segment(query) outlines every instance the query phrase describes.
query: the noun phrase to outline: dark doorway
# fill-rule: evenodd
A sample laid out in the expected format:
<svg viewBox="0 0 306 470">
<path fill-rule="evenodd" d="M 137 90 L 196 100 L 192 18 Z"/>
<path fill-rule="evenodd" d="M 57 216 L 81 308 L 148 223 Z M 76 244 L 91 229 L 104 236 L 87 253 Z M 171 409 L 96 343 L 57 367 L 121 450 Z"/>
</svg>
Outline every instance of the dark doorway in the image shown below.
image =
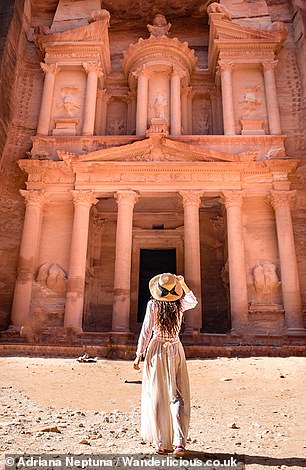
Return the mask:
<svg viewBox="0 0 306 470">
<path fill-rule="evenodd" d="M 140 252 L 139 286 L 138 305 L 138 310 L 137 321 L 142 322 L 145 315 L 146 305 L 150 297 L 150 292 L 148 286 L 149 280 L 154 276 L 160 273 L 167 272 L 176 273 L 176 248 L 172 249 L 141 249 Z"/>
</svg>

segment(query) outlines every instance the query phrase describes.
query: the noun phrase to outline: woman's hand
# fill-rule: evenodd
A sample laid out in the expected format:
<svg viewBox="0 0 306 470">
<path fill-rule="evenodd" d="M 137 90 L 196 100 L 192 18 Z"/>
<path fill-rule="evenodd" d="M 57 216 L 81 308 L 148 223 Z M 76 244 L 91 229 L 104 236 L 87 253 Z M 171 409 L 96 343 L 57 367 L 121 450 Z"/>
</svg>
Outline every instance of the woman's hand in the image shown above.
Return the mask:
<svg viewBox="0 0 306 470">
<path fill-rule="evenodd" d="M 188 287 L 185 282 L 184 276 L 180 275 L 177 275 L 176 277 L 180 283 L 182 287 L 183 290 L 186 294 L 190 292 L 190 289 Z"/>
<path fill-rule="evenodd" d="M 141 356 L 137 356 L 133 363 L 133 368 L 136 370 L 140 370 L 139 364 L 141 360 Z"/>
</svg>

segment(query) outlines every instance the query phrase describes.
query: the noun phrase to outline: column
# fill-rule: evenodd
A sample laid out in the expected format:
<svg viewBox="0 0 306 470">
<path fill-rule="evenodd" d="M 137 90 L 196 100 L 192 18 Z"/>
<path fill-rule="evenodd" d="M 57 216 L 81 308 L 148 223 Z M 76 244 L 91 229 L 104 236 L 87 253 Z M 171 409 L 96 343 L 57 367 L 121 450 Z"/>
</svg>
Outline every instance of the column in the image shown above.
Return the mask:
<svg viewBox="0 0 306 470">
<path fill-rule="evenodd" d="M 267 111 L 269 124 L 270 134 L 281 134 L 280 114 L 279 111 L 277 96 L 274 70 L 276 65 L 277 65 L 278 61 L 273 61 L 269 62 L 265 62 L 262 64 L 263 68 L 265 88 L 266 101 L 267 105 Z"/>
<path fill-rule="evenodd" d="M 78 332 L 82 332 L 82 323 L 84 300 L 87 248 L 88 239 L 89 217 L 91 205 L 97 203 L 93 191 L 72 191 L 72 195 L 74 206 L 74 216 L 70 249 L 70 255 L 68 275 L 68 285 L 66 299 L 64 326 L 71 328 Z"/>
<path fill-rule="evenodd" d="M 211 100 L 212 114 L 213 134 L 215 135 L 219 135 L 223 133 L 221 115 L 222 117 L 222 109 L 220 91 L 219 89 L 216 85 L 211 92 L 210 96 Z"/>
<path fill-rule="evenodd" d="M 93 135 L 94 131 L 95 113 L 96 108 L 97 92 L 98 77 L 102 75 L 102 72 L 98 64 L 94 63 L 83 63 L 83 67 L 87 74 L 87 79 L 86 90 L 84 111 L 83 122 L 83 126 L 82 135 Z"/>
<path fill-rule="evenodd" d="M 13 325 L 20 327 L 24 325 L 29 317 L 31 301 L 33 280 L 35 272 L 39 245 L 39 240 L 41 229 L 43 204 L 45 201 L 45 195 L 44 191 L 36 190 L 20 190 L 20 192 L 25 199 L 26 207 L 23 230 L 20 248 L 19 261 L 17 276 L 15 287 L 11 318 Z"/>
<path fill-rule="evenodd" d="M 115 195 L 118 206 L 116 238 L 115 268 L 114 287 L 113 312 L 112 323 L 112 330 L 116 332 L 129 332 L 130 300 L 130 290 L 131 268 L 133 215 L 134 206 L 138 198 L 138 194 L 133 191 L 125 190 L 127 191 L 118 191 Z"/>
<path fill-rule="evenodd" d="M 275 212 L 278 246 L 280 261 L 281 276 L 283 300 L 287 328 L 289 333 L 293 333 L 305 332 L 303 322 L 303 316 L 297 264 L 296 254 L 290 205 L 295 196 L 295 191 L 277 191 L 273 190 L 271 193 L 271 203 Z"/>
<path fill-rule="evenodd" d="M 185 317 L 186 333 L 191 332 L 195 329 L 199 331 L 202 326 L 201 284 L 201 269 L 200 246 L 200 235 L 199 210 L 202 193 L 197 191 L 181 191 L 180 194 L 183 200 L 184 212 L 184 272 L 187 283 L 196 295 L 199 304 Z"/>
<path fill-rule="evenodd" d="M 235 135 L 235 125 L 234 106 L 233 99 L 232 76 L 232 72 L 234 64 L 229 62 L 220 61 L 218 62 L 220 69 L 221 78 L 222 100 L 224 131 L 224 135 Z"/>
<path fill-rule="evenodd" d="M 53 97 L 56 73 L 60 70 L 56 64 L 50 64 L 40 63 L 40 65 L 45 74 L 43 90 L 40 111 L 38 124 L 37 131 L 37 135 L 48 135 L 49 133 L 50 121 L 52 105 L 53 101 Z"/>
<path fill-rule="evenodd" d="M 107 93 L 105 89 L 101 91 L 101 102 L 102 100 L 101 107 L 101 120 L 100 125 L 101 135 L 106 135 L 107 131 L 107 112 L 108 104 L 111 99 L 111 96 Z"/>
<path fill-rule="evenodd" d="M 180 72 L 174 68 L 171 77 L 171 120 L 170 118 L 171 126 L 171 136 L 181 135 L 181 83 Z"/>
<path fill-rule="evenodd" d="M 182 133 L 186 135 L 187 134 L 188 135 L 189 128 L 188 123 L 188 96 L 189 90 L 188 92 L 188 87 L 183 87 L 182 89 L 181 98 L 182 124 Z"/>
<path fill-rule="evenodd" d="M 193 98 L 192 87 L 188 87 L 187 103 L 188 115 L 188 135 L 192 135 L 193 133 Z"/>
<path fill-rule="evenodd" d="M 136 94 L 133 90 L 128 93 L 127 100 L 128 111 L 127 114 L 127 133 L 128 135 L 132 134 L 135 129 L 135 112 L 136 98 Z"/>
<path fill-rule="evenodd" d="M 244 242 L 242 220 L 243 191 L 234 191 L 230 190 L 228 191 L 223 191 L 223 201 L 225 205 L 227 214 L 228 257 L 229 269 L 230 291 L 231 318 L 232 324 L 232 333 L 240 333 L 244 331 L 247 326 L 248 318 L 248 303 L 245 259 Z"/>
<path fill-rule="evenodd" d="M 148 71 L 144 68 L 137 72 L 138 77 L 137 96 L 136 124 L 136 135 L 141 136 L 145 136 L 147 128 L 148 110 L 148 92 L 149 80 Z"/>
</svg>

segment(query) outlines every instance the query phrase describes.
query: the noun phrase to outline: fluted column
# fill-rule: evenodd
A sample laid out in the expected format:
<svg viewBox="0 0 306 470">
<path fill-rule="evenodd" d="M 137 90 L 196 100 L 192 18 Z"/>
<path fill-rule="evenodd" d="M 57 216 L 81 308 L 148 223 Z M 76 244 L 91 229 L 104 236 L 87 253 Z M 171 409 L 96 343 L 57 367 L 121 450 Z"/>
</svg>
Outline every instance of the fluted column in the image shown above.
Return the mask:
<svg viewBox="0 0 306 470">
<path fill-rule="evenodd" d="M 145 136 L 147 128 L 148 110 L 148 98 L 149 76 L 149 71 L 145 68 L 143 68 L 135 74 L 138 76 L 137 97 L 136 124 L 136 135 L 141 136 Z"/>
<path fill-rule="evenodd" d="M 171 120 L 170 118 L 171 126 L 171 135 L 175 136 L 177 135 L 181 135 L 181 75 L 180 71 L 174 68 L 171 76 Z"/>
<path fill-rule="evenodd" d="M 281 134 L 281 130 L 280 115 L 279 111 L 277 95 L 275 79 L 275 74 L 274 70 L 276 65 L 277 65 L 278 61 L 272 61 L 270 62 L 265 62 L 262 64 L 263 68 L 265 88 L 266 101 L 267 105 L 267 111 L 269 124 L 270 134 Z"/>
<path fill-rule="evenodd" d="M 184 212 L 184 272 L 187 283 L 196 295 L 199 304 L 185 318 L 186 332 L 191 332 L 195 329 L 199 330 L 202 326 L 201 283 L 201 269 L 200 246 L 200 235 L 199 210 L 202 193 L 197 191 L 181 191 L 180 194 L 183 200 Z"/>
<path fill-rule="evenodd" d="M 125 190 L 127 191 L 118 191 L 115 195 L 118 206 L 116 238 L 115 270 L 114 285 L 113 313 L 112 322 L 112 330 L 120 332 L 129 332 L 130 300 L 130 290 L 131 268 L 133 215 L 134 206 L 138 198 L 138 194 L 133 191 Z"/>
<path fill-rule="evenodd" d="M 41 230 L 42 216 L 42 211 L 43 205 L 46 199 L 44 191 L 36 190 L 20 190 L 20 192 L 25 199 L 26 207 L 20 250 L 17 277 L 14 294 L 11 318 L 13 325 L 20 327 L 24 325 L 29 315 L 31 302 L 33 278 L 35 273 L 39 243 L 39 238 Z"/>
<path fill-rule="evenodd" d="M 286 323 L 288 329 L 288 333 L 295 333 L 304 332 L 303 316 L 300 289 L 295 246 L 290 205 L 295 196 L 295 191 L 277 191 L 273 190 L 271 193 L 271 203 L 274 209 L 275 213 L 280 264 L 283 300 L 285 313 Z"/>
<path fill-rule="evenodd" d="M 235 124 L 234 105 L 233 98 L 232 75 L 232 71 L 235 64 L 228 62 L 220 61 L 218 62 L 221 76 L 222 102 L 223 113 L 224 133 L 226 135 L 235 135 Z"/>
<path fill-rule="evenodd" d="M 40 63 L 40 65 L 45 74 L 43 90 L 37 131 L 37 135 L 48 135 L 49 133 L 50 121 L 53 99 L 55 80 L 56 73 L 60 70 L 56 64 L 52 64 Z"/>
<path fill-rule="evenodd" d="M 230 295 L 232 333 L 240 333 L 246 330 L 248 318 L 248 304 L 246 276 L 245 255 L 242 219 L 243 191 L 223 191 L 223 201 L 225 205 L 227 214 L 228 257 L 229 269 Z"/>
<path fill-rule="evenodd" d="M 70 249 L 70 255 L 68 275 L 68 285 L 66 299 L 64 326 L 72 328 L 77 332 L 82 332 L 82 322 L 84 302 L 84 295 L 87 249 L 88 238 L 89 218 L 90 210 L 91 206 L 97 202 L 92 191 L 72 191 L 74 207 L 74 216 Z"/>
<path fill-rule="evenodd" d="M 86 90 L 84 111 L 83 122 L 83 126 L 82 135 L 93 135 L 94 131 L 95 116 L 97 95 L 97 91 L 98 77 L 102 75 L 102 72 L 98 64 L 94 63 L 83 63 L 83 67 L 87 75 L 87 79 Z"/>
</svg>

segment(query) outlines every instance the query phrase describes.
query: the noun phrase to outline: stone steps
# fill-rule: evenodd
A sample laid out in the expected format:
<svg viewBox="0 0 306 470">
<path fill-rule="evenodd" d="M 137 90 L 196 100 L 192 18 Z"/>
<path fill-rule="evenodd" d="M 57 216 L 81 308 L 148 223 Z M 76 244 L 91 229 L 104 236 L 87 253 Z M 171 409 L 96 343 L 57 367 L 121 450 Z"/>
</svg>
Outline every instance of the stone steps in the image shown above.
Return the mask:
<svg viewBox="0 0 306 470">
<path fill-rule="evenodd" d="M 0 356 L 7 356 L 56 357 L 77 357 L 86 352 L 91 356 L 97 356 L 101 358 L 134 360 L 135 356 L 136 345 L 126 345 L 122 344 L 110 345 L 87 345 L 83 344 L 75 345 L 47 345 L 7 343 L 8 344 L 0 344 Z M 220 346 L 188 345 L 184 347 L 187 358 L 205 358 L 228 357 L 241 357 L 268 356 L 273 357 L 306 356 L 306 345 L 259 346 L 244 345 L 238 346 Z"/>
</svg>

